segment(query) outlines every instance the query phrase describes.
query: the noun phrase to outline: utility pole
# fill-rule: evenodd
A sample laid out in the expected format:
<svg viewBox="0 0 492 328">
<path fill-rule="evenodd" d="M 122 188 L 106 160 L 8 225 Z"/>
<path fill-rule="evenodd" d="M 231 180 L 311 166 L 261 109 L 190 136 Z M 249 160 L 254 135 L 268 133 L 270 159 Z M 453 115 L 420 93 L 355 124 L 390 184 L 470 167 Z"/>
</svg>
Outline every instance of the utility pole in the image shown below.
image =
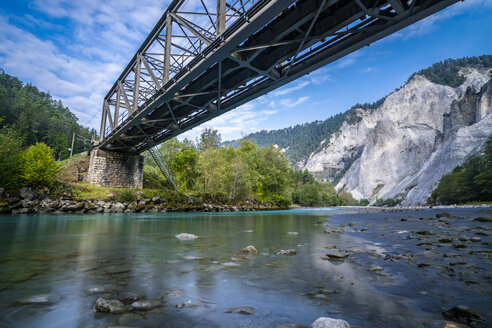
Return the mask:
<svg viewBox="0 0 492 328">
<path fill-rule="evenodd" d="M 75 131 L 73 134 L 71 147 L 70 150 L 70 157 L 72 157 L 74 144 L 75 136 Z"/>
</svg>

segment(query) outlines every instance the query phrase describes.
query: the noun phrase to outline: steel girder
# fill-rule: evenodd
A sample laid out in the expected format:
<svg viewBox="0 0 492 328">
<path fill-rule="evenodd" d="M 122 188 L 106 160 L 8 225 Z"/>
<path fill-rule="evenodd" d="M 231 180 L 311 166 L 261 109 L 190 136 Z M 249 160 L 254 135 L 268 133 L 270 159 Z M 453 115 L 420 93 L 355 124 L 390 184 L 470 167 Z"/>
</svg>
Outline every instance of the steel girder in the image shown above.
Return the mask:
<svg viewBox="0 0 492 328">
<path fill-rule="evenodd" d="M 174 0 L 104 99 L 99 148 L 124 152 L 141 152 L 275 89 L 441 10 L 458 0 L 273 0 L 256 1 L 240 0 L 216 0 L 215 13 L 210 10 L 210 3 L 201 0 L 202 10 L 188 10 L 181 0 Z"/>
</svg>

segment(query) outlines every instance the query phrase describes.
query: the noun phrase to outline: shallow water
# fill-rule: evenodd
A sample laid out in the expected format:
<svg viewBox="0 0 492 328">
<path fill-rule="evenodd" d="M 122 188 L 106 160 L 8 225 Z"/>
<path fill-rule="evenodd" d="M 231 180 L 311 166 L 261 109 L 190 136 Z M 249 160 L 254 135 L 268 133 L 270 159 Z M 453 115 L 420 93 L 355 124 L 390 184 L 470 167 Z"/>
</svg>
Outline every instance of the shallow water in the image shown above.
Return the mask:
<svg viewBox="0 0 492 328">
<path fill-rule="evenodd" d="M 387 269 L 384 274 L 367 271 L 368 266 L 387 251 L 377 243 L 349 233 L 323 234 L 323 224 L 330 223 L 330 217 L 341 212 L 335 209 L 320 209 L 228 214 L 192 213 L 65 215 L 0 216 L 0 327 L 104 327 L 114 325 L 176 327 L 205 326 L 242 327 L 274 327 L 281 324 L 296 323 L 308 326 L 318 317 L 325 316 L 347 320 L 354 327 L 382 327 L 415 326 L 436 316 L 421 309 L 414 299 L 394 291 L 405 284 L 405 276 Z M 99 296 L 114 299 L 126 291 L 143 294 L 148 299 L 163 299 L 165 305 L 151 311 L 122 315 L 96 312 L 93 305 Z M 357 246 L 363 250 L 343 261 L 326 261 L 321 259 L 328 244 L 335 244 L 339 250 Z M 55 300 L 50 304 L 23 304 L 18 301 L 41 294 L 51 294 Z M 256 314 L 223 313 L 227 307 L 249 306 L 255 308 Z M 200 236 L 197 240 L 181 241 L 174 236 L 184 232 Z M 249 245 L 255 245 L 258 255 L 244 255 L 240 250 Z M 276 255 L 281 249 L 296 249 L 297 255 Z M 88 288 L 100 287 L 105 291 L 99 294 L 89 293 Z"/>
</svg>

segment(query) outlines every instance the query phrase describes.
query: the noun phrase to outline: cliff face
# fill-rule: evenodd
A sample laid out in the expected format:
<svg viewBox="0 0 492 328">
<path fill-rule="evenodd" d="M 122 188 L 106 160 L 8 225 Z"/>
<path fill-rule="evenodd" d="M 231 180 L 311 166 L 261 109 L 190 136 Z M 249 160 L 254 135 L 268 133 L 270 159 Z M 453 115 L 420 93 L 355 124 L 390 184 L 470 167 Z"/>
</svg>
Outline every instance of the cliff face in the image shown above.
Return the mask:
<svg viewBox="0 0 492 328">
<path fill-rule="evenodd" d="M 381 106 L 371 111 L 358 110 L 359 122 L 352 125 L 344 123 L 339 132 L 331 137 L 326 147 L 321 151 L 313 154 L 301 166 L 319 177 L 330 179 L 342 176 L 336 189 L 344 188 L 351 192 L 355 198 L 402 198 L 405 205 L 411 205 L 425 203 L 427 198 L 442 176 L 464 162 L 469 155 L 478 152 L 492 131 L 492 85 L 490 69 L 464 68 L 460 72 L 467 80 L 457 88 L 432 83 L 423 76 L 416 75 L 402 88 L 389 95 Z"/>
</svg>

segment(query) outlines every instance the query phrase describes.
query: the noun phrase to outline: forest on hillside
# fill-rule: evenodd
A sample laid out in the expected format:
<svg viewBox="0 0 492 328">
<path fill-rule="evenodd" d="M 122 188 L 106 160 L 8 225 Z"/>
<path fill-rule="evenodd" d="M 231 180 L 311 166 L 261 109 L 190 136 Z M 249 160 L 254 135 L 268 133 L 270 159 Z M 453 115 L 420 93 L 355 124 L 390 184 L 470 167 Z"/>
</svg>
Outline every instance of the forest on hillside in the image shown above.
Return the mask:
<svg viewBox="0 0 492 328">
<path fill-rule="evenodd" d="M 74 147 L 74 153 L 78 153 L 89 149 L 91 137 L 96 131 L 80 125 L 76 116 L 58 100 L 53 99 L 50 94 L 42 91 L 30 84 L 26 84 L 0 69 L 0 129 L 8 128 L 11 135 L 20 140 L 21 148 L 26 148 L 39 142 L 43 142 L 54 150 L 55 157 L 60 160 L 69 158 L 73 132 L 77 137 Z"/>
<path fill-rule="evenodd" d="M 243 138 L 253 140 L 260 146 L 271 145 L 275 144 L 285 150 L 286 156 L 292 164 L 307 159 L 311 153 L 321 150 L 329 141 L 332 134 L 337 132 L 345 121 L 350 124 L 358 122 L 361 118 L 356 115 L 355 109 L 360 108 L 366 110 L 376 109 L 383 103 L 386 97 L 384 97 L 373 103 L 356 104 L 346 111 L 330 117 L 324 121 L 319 120 L 282 129 L 268 131 L 264 130 L 247 135 Z M 409 79 L 417 73 L 424 76 L 434 83 L 456 87 L 460 85 L 464 82 L 464 78 L 458 73 L 460 69 L 467 66 L 478 67 L 492 68 L 492 55 L 484 55 L 476 57 L 466 57 L 458 59 L 449 59 L 436 63 L 429 67 L 421 70 L 412 75 Z M 223 143 L 226 145 L 231 145 L 235 147 L 239 146 L 239 140 L 236 140 Z"/>
</svg>

